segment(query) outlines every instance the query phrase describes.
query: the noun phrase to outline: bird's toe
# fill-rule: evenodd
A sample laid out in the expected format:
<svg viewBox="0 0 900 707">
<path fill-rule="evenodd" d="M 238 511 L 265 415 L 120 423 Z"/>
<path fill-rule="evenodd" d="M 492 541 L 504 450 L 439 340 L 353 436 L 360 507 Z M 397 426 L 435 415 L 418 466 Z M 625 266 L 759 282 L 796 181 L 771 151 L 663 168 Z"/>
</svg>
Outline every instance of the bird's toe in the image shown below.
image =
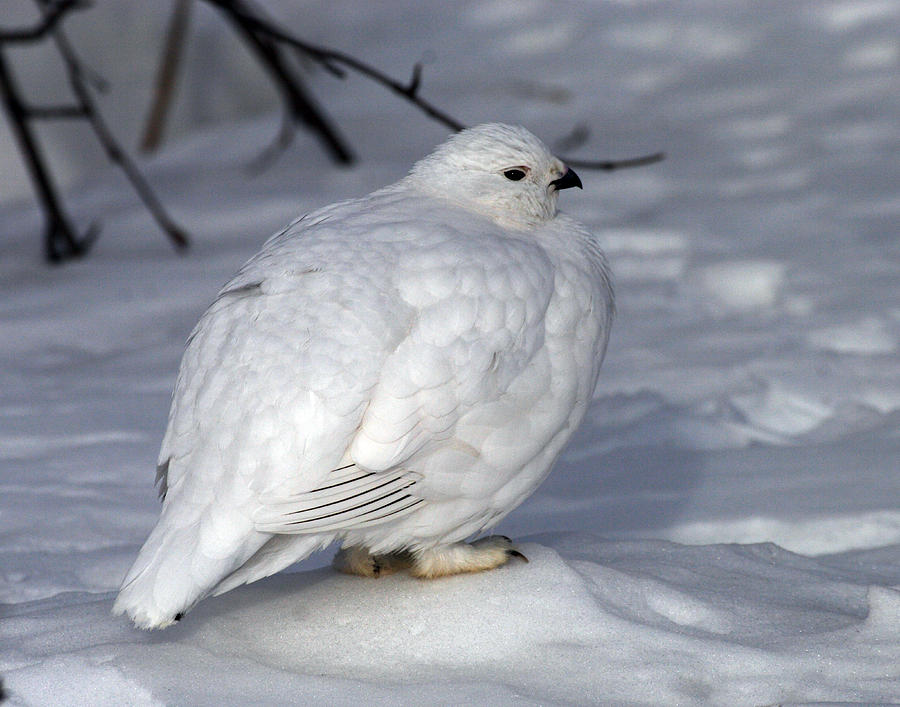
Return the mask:
<svg viewBox="0 0 900 707">
<path fill-rule="evenodd" d="M 511 557 L 515 557 L 528 562 L 527 557 L 516 547 L 511 538 L 504 535 L 493 535 L 478 540 L 472 543 L 472 547 L 488 550 L 500 550 L 506 553 L 507 559 Z"/>
</svg>

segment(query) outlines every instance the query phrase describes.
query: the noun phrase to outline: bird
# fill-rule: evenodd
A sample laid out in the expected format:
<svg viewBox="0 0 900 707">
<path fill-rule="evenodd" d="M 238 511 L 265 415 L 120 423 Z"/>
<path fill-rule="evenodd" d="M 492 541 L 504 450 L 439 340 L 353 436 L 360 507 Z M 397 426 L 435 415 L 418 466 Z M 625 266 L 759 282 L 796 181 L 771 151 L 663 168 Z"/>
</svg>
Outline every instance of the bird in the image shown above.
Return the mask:
<svg viewBox="0 0 900 707">
<path fill-rule="evenodd" d="M 583 186 L 577 174 L 524 127 L 491 122 L 457 132 L 414 165 L 405 177 L 366 196 L 329 205 L 302 216 L 267 240 L 222 288 L 187 339 L 156 469 L 162 513 L 121 585 L 112 612 L 128 615 L 139 629 L 164 628 L 179 620 L 201 600 L 275 573 L 336 542 L 335 568 L 371 578 L 403 570 L 420 579 L 491 570 L 522 554 L 507 536 L 482 536 L 539 487 L 583 418 L 592 398 L 615 316 L 610 268 L 594 233 L 557 209 L 560 190 Z"/>
</svg>

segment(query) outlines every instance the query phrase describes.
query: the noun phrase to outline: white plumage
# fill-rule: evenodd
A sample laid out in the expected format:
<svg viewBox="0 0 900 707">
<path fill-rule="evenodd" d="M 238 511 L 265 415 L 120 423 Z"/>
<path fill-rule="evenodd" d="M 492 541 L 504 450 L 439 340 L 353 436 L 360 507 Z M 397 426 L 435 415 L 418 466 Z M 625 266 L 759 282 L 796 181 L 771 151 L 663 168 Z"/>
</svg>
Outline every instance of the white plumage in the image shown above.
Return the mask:
<svg viewBox="0 0 900 707">
<path fill-rule="evenodd" d="M 586 412 L 605 350 L 614 306 L 606 262 L 591 232 L 556 210 L 558 190 L 581 182 L 523 127 L 488 124 L 458 133 L 414 166 L 407 178 L 365 197 L 331 205 L 300 218 L 270 240 L 222 289 L 189 338 L 176 383 L 168 426 L 160 451 L 158 481 L 164 498 L 161 516 L 124 581 L 113 611 L 129 614 L 140 628 L 166 627 L 202 598 L 272 574 L 337 540 L 343 545 L 336 562 L 341 569 L 373 576 L 405 566 L 420 577 L 490 569 L 517 553 L 506 539 L 494 537 L 464 545 L 468 537 L 494 525 L 536 489 Z"/>
</svg>

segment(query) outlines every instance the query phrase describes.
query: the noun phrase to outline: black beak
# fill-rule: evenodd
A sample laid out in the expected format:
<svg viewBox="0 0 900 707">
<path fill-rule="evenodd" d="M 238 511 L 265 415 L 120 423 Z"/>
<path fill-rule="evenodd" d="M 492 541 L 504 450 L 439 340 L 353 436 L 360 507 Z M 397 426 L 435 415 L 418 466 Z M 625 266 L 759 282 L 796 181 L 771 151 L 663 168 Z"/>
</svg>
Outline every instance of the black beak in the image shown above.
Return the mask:
<svg viewBox="0 0 900 707">
<path fill-rule="evenodd" d="M 558 190 L 575 187 L 583 190 L 582 182 L 574 170 L 567 168 L 565 173 L 559 178 L 550 182 L 550 185 L 555 186 Z"/>
</svg>

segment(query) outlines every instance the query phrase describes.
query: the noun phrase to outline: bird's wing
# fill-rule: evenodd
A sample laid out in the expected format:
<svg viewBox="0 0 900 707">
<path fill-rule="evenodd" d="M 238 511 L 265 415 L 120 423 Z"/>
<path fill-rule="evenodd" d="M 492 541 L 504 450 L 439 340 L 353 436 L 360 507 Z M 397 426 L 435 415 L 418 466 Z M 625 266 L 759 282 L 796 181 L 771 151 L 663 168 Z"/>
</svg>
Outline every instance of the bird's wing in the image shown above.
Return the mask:
<svg viewBox="0 0 900 707">
<path fill-rule="evenodd" d="M 411 488 L 419 478 L 418 474 L 401 469 L 378 473 L 364 470 L 352 464 L 334 470 L 328 475 L 326 483 L 311 491 L 290 496 L 261 497 L 261 505 L 253 515 L 255 528 L 263 532 L 286 533 L 315 533 L 339 530 L 360 529 L 398 518 L 413 510 L 424 501 L 412 495 Z"/>
<path fill-rule="evenodd" d="M 397 286 L 406 302 L 417 310 L 413 326 L 384 364 L 359 429 L 350 447 L 350 457 L 369 470 L 386 470 L 401 466 L 421 451 L 440 446 L 466 446 L 453 438 L 457 422 L 465 415 L 512 402 L 511 389 L 533 365 L 545 341 L 545 315 L 554 290 L 554 271 L 543 250 L 531 244 L 496 233 L 468 229 L 448 242 L 438 243 L 407 256 L 397 267 Z"/>
<path fill-rule="evenodd" d="M 290 498 L 331 484 L 330 471 L 345 465 L 344 455 L 361 420 L 385 359 L 407 332 L 412 310 L 402 302 L 384 276 L 385 267 L 374 254 L 327 234 L 320 234 L 301 223 L 265 248 L 224 287 L 191 334 L 176 383 L 168 426 L 159 457 L 160 492 L 171 495 L 176 487 L 184 485 L 182 495 L 198 506 L 231 501 L 240 508 L 252 509 L 258 496 Z"/>
<path fill-rule="evenodd" d="M 222 292 L 197 326 L 184 357 L 160 459 L 163 484 L 189 483 L 195 503 L 232 498 L 237 507 L 248 509 L 255 529 L 275 533 L 303 533 L 363 527 L 413 511 L 419 500 L 414 455 L 426 445 L 451 439 L 456 421 L 466 412 L 501 398 L 543 345 L 544 317 L 553 289 L 553 271 L 544 253 L 535 246 L 457 224 L 388 223 L 369 232 L 366 244 L 335 236 L 337 226 L 352 234 L 352 221 L 336 219 L 331 223 L 316 222 L 303 239 L 275 238 Z M 315 230 L 333 229 L 327 238 L 315 239 Z"/>
<path fill-rule="evenodd" d="M 268 495 L 254 515 L 256 529 L 277 533 L 300 533 L 358 529 L 396 519 L 415 510 L 423 501 L 416 455 L 421 449 L 450 442 L 459 417 L 482 406 L 498 403 L 543 346 L 544 318 L 553 290 L 553 271 L 540 249 L 480 235 L 469 240 L 455 231 L 445 240 L 436 239 L 427 247 L 409 250 L 396 259 L 392 279 L 405 306 L 413 312 L 407 331 L 384 360 L 348 449 L 345 467 L 334 470 L 316 489 L 288 495 Z M 430 231 L 431 235 L 440 230 L 436 225 Z"/>
</svg>

